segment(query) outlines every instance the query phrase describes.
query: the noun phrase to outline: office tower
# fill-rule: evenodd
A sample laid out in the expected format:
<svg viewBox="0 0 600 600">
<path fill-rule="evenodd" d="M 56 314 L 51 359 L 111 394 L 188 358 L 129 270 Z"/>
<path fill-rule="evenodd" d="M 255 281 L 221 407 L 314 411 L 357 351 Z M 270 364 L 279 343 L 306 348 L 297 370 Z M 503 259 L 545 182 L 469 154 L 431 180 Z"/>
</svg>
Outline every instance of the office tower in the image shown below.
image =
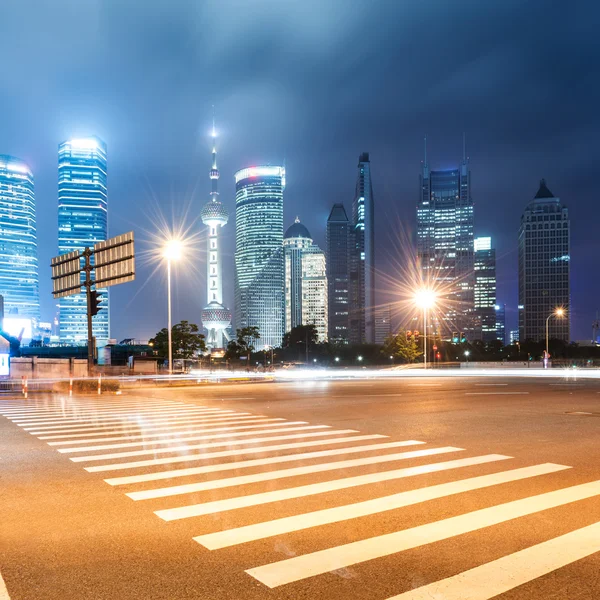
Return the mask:
<svg viewBox="0 0 600 600">
<path fill-rule="evenodd" d="M 107 240 L 107 153 L 106 144 L 96 136 L 87 138 L 67 140 L 59 145 L 58 160 L 58 236 L 59 255 L 76 250 L 82 251 L 87 247 L 92 248 L 96 242 Z M 87 344 L 87 313 L 86 294 L 82 293 L 60 299 L 60 342 L 68 344 Z M 93 334 L 100 345 L 109 339 L 109 313 L 107 289 L 99 290 L 101 301 L 99 313 L 93 318 Z"/>
<path fill-rule="evenodd" d="M 39 282 L 36 231 L 36 218 L 33 175 L 28 166 L 21 160 L 12 156 L 0 155 L 0 293 L 4 298 L 4 311 L 7 318 L 32 319 L 39 319 Z"/>
<path fill-rule="evenodd" d="M 325 342 L 328 338 L 328 321 L 327 317 L 328 295 L 325 255 L 319 247 L 313 243 L 312 237 L 306 227 L 296 218 L 295 222 L 288 228 L 284 236 L 283 243 L 285 266 L 285 332 L 290 331 L 294 326 L 315 324 L 319 342 Z"/>
<path fill-rule="evenodd" d="M 417 210 L 417 254 L 424 283 L 439 291 L 440 296 L 438 313 L 440 321 L 439 335 L 450 339 L 452 331 L 462 331 L 472 338 L 476 328 L 474 316 L 474 274 L 473 208 L 470 171 L 463 143 L 463 160 L 457 169 L 430 171 L 426 151 L 420 178 L 421 195 Z"/>
<path fill-rule="evenodd" d="M 495 308 L 496 325 L 496 339 L 502 342 L 503 346 L 507 344 L 506 335 L 506 304 L 496 304 L 494 308 Z"/>
<path fill-rule="evenodd" d="M 346 344 L 349 342 L 349 303 L 350 299 L 349 284 L 349 258 L 351 227 L 343 204 L 334 204 L 327 221 L 326 238 L 326 244 L 328 292 L 328 329 L 330 342 Z"/>
<path fill-rule="evenodd" d="M 510 344 L 515 344 L 513 343 L 519 342 L 520 338 L 519 334 L 519 330 L 518 329 L 516 330 L 510 330 L 509 333 L 509 340 Z"/>
<path fill-rule="evenodd" d="M 201 212 L 202 221 L 208 228 L 207 235 L 207 303 L 201 314 L 201 319 L 204 327 L 207 331 L 206 344 L 211 349 L 222 349 L 225 345 L 225 340 L 229 340 L 228 329 L 231 323 L 232 314 L 223 304 L 222 274 L 220 229 L 228 222 L 228 215 L 227 211 L 219 199 L 218 186 L 219 173 L 217 165 L 216 134 L 215 126 L 213 120 L 212 139 L 213 137 L 212 166 L 210 171 L 211 187 L 210 199 Z"/>
<path fill-rule="evenodd" d="M 382 345 L 391 334 L 391 308 L 389 304 L 376 307 L 374 312 L 375 316 L 375 343 Z"/>
<path fill-rule="evenodd" d="M 374 270 L 374 205 L 370 162 L 369 153 L 362 153 L 359 158 L 358 171 L 355 194 L 352 205 L 352 230 L 350 260 L 350 338 L 351 343 L 375 343 L 374 311 L 375 303 Z"/>
<path fill-rule="evenodd" d="M 558 307 L 566 311 L 563 317 L 551 316 L 549 322 L 549 338 L 568 342 L 570 338 L 570 225 L 567 207 L 560 203 L 560 199 L 554 196 L 542 178 L 538 192 L 526 208 L 521 218 L 519 233 L 519 337 L 522 342 L 529 340 L 541 341 L 545 339 L 546 319 L 555 312 Z"/>
<path fill-rule="evenodd" d="M 284 281 L 283 238 L 283 193 L 285 186 L 285 168 L 280 166 L 256 166 L 240 170 L 235 174 L 236 188 L 236 243 L 235 260 L 236 270 L 235 293 L 235 313 L 236 327 L 257 326 L 261 337 L 255 345 L 256 349 L 280 346 L 284 331 Z"/>
<path fill-rule="evenodd" d="M 478 327 L 482 341 L 489 342 L 497 339 L 496 326 L 496 256 L 495 249 L 491 247 L 491 237 L 479 237 L 474 239 L 474 302 L 475 314 L 478 320 Z"/>
</svg>

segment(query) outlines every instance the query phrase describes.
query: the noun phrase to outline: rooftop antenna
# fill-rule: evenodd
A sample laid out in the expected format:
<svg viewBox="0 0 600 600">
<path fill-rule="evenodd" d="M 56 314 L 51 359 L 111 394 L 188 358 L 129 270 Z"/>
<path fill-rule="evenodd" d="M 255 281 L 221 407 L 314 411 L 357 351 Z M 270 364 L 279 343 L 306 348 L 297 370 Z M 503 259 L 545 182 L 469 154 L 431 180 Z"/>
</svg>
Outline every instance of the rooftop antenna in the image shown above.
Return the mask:
<svg viewBox="0 0 600 600">
<path fill-rule="evenodd" d="M 424 166 L 427 166 L 427 137 L 425 134 L 424 141 Z"/>
<path fill-rule="evenodd" d="M 467 133 L 463 132 L 463 162 L 466 162 L 467 159 L 466 154 L 466 134 Z"/>
</svg>

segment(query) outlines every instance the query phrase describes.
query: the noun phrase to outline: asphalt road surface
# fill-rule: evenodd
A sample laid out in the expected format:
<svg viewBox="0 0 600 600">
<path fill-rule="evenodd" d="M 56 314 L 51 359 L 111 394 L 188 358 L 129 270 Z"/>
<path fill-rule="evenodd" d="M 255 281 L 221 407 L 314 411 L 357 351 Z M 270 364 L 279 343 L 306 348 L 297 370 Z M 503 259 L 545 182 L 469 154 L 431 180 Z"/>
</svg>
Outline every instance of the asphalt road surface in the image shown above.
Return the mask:
<svg viewBox="0 0 600 600">
<path fill-rule="evenodd" d="M 596 600 L 600 599 L 600 379 L 433 378 L 240 384 L 164 389 L 88 397 L 0 396 L 0 599 L 16 600 L 256 600 L 260 599 L 479 600 Z"/>
</svg>

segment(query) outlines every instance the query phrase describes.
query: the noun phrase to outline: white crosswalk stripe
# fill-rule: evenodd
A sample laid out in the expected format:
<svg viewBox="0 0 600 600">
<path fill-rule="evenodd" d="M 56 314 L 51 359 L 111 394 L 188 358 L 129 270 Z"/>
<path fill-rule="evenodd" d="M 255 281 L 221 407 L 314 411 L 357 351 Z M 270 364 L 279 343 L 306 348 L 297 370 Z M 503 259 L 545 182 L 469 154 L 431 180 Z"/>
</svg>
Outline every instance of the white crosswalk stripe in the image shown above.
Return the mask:
<svg viewBox="0 0 600 600">
<path fill-rule="evenodd" d="M 115 488 L 126 486 L 123 493 L 166 522 L 190 519 L 190 526 L 202 528 L 193 539 L 209 551 L 235 552 L 240 545 L 249 558 L 257 541 L 347 522 L 367 517 L 389 521 L 393 511 L 432 502 L 449 502 L 480 490 L 564 472 L 572 467 L 551 463 L 522 466 L 512 464 L 513 457 L 502 454 L 466 455 L 464 449 L 450 445 L 430 447 L 425 442 L 411 439 L 397 441 L 380 434 L 365 434 L 353 429 L 334 429 L 331 425 L 158 399 L 150 401 L 95 399 L 83 400 L 52 400 L 33 406 L 16 402 L 0 407 L 0 414 L 76 463 L 101 462 L 83 468 L 89 473 L 132 472 L 103 480 Z M 478 530 L 485 537 L 495 526 L 600 495 L 600 480 L 528 496 L 412 527 L 336 545 L 319 540 L 300 555 L 264 557 L 264 546 L 254 564 L 244 565 L 248 578 L 272 588 L 300 582 Z M 600 551 L 600 522 L 514 552 L 467 570 L 398 594 L 386 600 L 487 600 Z M 284 515 L 261 521 L 243 516 L 241 508 L 279 506 Z M 440 474 L 441 479 L 425 486 L 419 482 L 429 474 Z M 345 498 L 343 491 L 361 488 L 356 502 Z M 392 482 L 402 490 L 384 495 L 384 482 Z M 437 461 L 433 457 L 461 452 L 456 459 Z M 311 497 L 311 510 L 302 509 L 301 499 Z M 407 467 L 388 469 L 401 460 Z M 514 468 L 499 470 L 508 460 Z M 147 484 L 160 481 L 167 483 L 149 488 Z M 133 456 L 151 458 L 124 462 Z M 223 520 L 213 520 L 215 514 L 224 514 Z M 473 395 L 486 395 L 493 392 L 469 392 Z M 190 496 L 209 492 L 206 497 Z"/>
</svg>

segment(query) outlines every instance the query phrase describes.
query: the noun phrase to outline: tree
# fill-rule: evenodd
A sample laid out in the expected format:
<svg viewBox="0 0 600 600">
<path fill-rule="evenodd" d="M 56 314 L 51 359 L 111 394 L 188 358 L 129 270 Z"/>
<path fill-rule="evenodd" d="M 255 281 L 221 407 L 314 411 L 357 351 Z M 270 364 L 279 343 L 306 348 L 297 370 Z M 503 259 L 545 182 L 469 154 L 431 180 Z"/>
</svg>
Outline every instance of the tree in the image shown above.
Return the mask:
<svg viewBox="0 0 600 600">
<path fill-rule="evenodd" d="M 195 324 L 183 320 L 172 327 L 172 339 L 173 357 L 180 359 L 190 359 L 195 357 L 198 353 L 206 351 L 205 336 L 199 332 L 199 327 Z M 163 328 L 153 338 L 149 340 L 149 344 L 153 346 L 158 355 L 164 357 L 168 356 L 168 328 Z"/>
<path fill-rule="evenodd" d="M 389 336 L 384 342 L 382 350 L 383 353 L 388 356 L 392 356 L 400 362 L 405 363 L 413 363 L 422 354 L 413 338 L 407 340 L 405 335 L 401 333 L 401 334 Z"/>
<path fill-rule="evenodd" d="M 317 325 L 311 324 L 299 325 L 284 334 L 282 344 L 282 348 L 292 348 L 296 347 L 296 344 L 304 344 L 312 347 L 316 345 L 318 341 L 318 334 L 316 326 Z"/>
<path fill-rule="evenodd" d="M 255 349 L 254 343 L 260 338 L 259 328 L 255 326 L 250 327 L 244 327 L 236 330 L 236 339 L 229 342 L 227 348 L 225 357 L 228 359 L 236 358 L 238 359 L 242 356 L 247 356 L 249 365 L 250 355 Z"/>
</svg>

